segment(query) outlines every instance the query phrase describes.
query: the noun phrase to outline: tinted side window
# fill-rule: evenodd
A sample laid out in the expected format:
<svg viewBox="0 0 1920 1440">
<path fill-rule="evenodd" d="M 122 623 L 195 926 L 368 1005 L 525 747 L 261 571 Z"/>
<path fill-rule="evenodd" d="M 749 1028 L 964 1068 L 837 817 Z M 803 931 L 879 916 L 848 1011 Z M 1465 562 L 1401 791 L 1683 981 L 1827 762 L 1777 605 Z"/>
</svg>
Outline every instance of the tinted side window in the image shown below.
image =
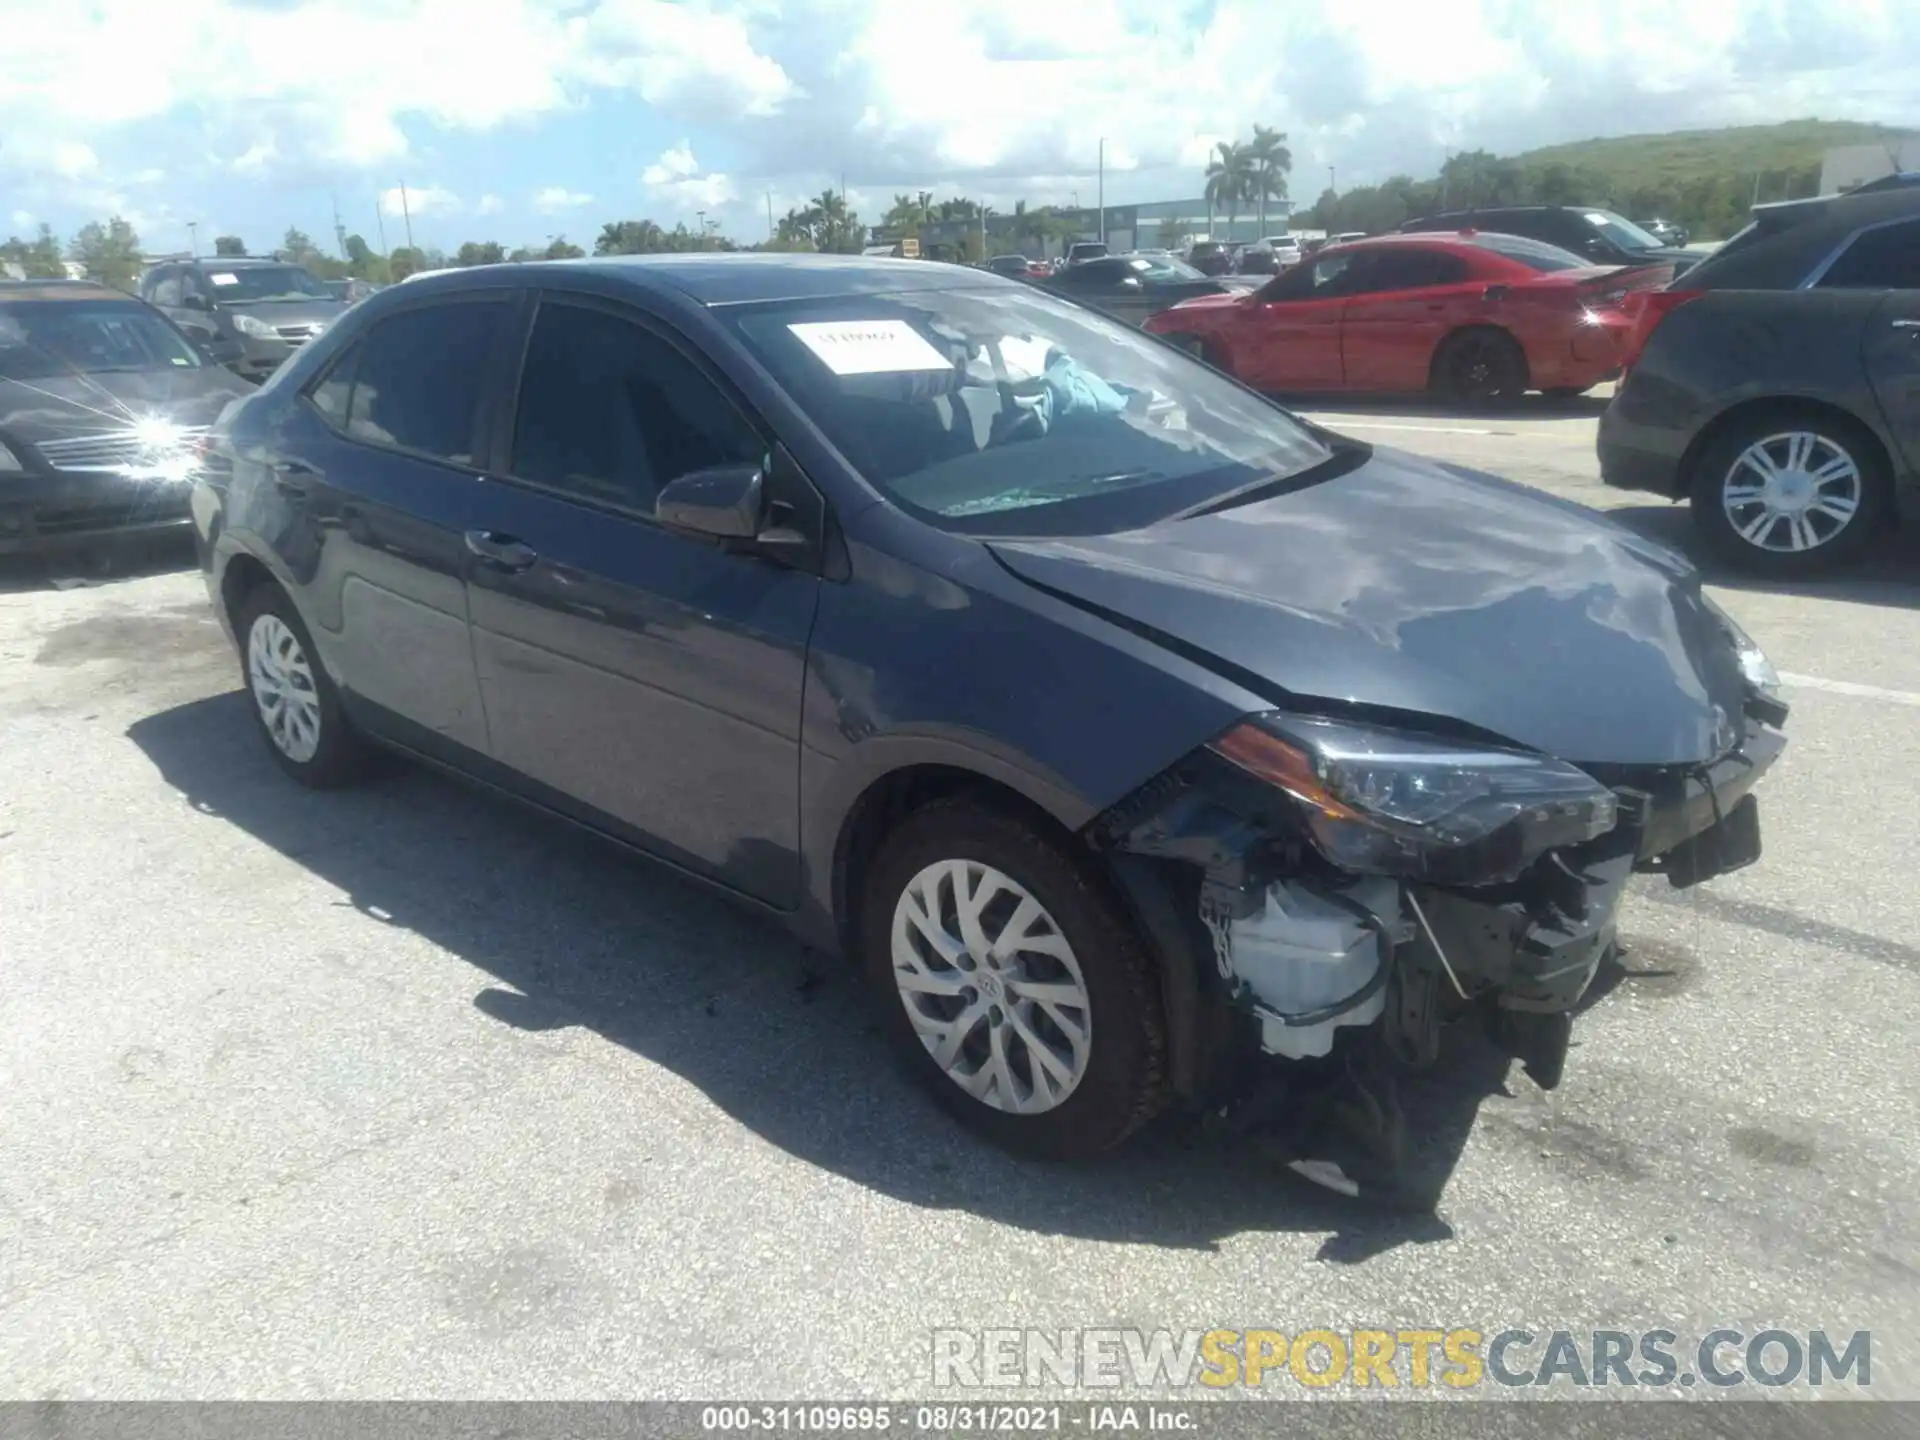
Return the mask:
<svg viewBox="0 0 1920 1440">
<path fill-rule="evenodd" d="M 1858 236 L 1834 262 L 1820 282 L 1820 288 L 1887 289 L 1920 289 L 1920 219 L 1875 228 Z"/>
<path fill-rule="evenodd" d="M 1414 249 L 1383 250 L 1375 255 L 1373 269 L 1366 288 L 1372 292 L 1403 290 L 1459 283 L 1467 278 L 1468 268 L 1465 262 L 1455 256 L 1443 252 Z"/>
<path fill-rule="evenodd" d="M 308 397 L 330 424 L 337 428 L 345 428 L 348 419 L 351 390 L 361 347 L 356 343 L 348 348 L 308 390 Z"/>
<path fill-rule="evenodd" d="M 514 475 L 561 491 L 650 511 L 660 487 L 696 469 L 763 460 L 766 446 L 724 393 L 670 343 L 636 323 L 599 310 L 548 301 L 540 307 L 529 342 L 519 396 L 510 469 Z"/>
<path fill-rule="evenodd" d="M 510 308 L 501 302 L 463 301 L 405 311 L 378 322 L 361 343 L 347 420 L 348 433 L 360 440 L 403 448 L 461 465 L 473 465 L 477 412 L 487 368 Z"/>
</svg>

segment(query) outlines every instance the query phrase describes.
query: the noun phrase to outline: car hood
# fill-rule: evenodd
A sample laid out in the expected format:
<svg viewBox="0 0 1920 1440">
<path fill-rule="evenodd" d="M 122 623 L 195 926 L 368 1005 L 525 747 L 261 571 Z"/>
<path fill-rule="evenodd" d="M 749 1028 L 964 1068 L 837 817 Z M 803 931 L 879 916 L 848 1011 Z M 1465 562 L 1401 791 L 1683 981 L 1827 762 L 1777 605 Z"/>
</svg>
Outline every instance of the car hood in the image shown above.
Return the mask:
<svg viewBox="0 0 1920 1440">
<path fill-rule="evenodd" d="M 276 327 L 330 323 L 350 308 L 347 301 L 317 298 L 312 300 L 222 304 L 222 309 L 230 313 L 251 315 Z"/>
<path fill-rule="evenodd" d="M 221 366 L 203 365 L 138 371 L 74 374 L 21 381 L 0 379 L 0 436 L 11 436 L 31 444 L 50 439 L 105 433 L 141 418 L 162 418 L 184 427 L 210 426 L 232 399 L 252 392 L 254 388 Z"/>
<path fill-rule="evenodd" d="M 1359 467 L 1329 480 L 1218 512 L 1108 536 L 987 542 L 1004 565 L 1020 578 L 1145 633 L 1285 703 L 1362 706 L 1450 720 L 1571 761 L 1595 764 L 1699 764 L 1726 753 L 1738 733 L 1746 690 L 1736 653 L 1686 561 L 1585 509 L 1491 477 L 1380 449 Z"/>
</svg>

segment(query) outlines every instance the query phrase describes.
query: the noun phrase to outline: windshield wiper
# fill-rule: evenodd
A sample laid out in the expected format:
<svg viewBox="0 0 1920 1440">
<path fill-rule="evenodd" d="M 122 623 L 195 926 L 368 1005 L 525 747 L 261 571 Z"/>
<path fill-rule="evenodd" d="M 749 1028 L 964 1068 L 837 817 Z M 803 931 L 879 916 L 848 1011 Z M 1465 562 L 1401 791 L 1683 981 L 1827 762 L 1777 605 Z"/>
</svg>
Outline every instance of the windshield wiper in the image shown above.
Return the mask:
<svg viewBox="0 0 1920 1440">
<path fill-rule="evenodd" d="M 1359 466 L 1371 457 L 1372 449 L 1368 445 L 1323 431 L 1314 425 L 1313 431 L 1327 440 L 1331 453 L 1322 461 L 1306 469 L 1283 475 L 1268 475 L 1222 493 L 1167 517 L 1169 521 L 1179 521 L 1212 514 L 1301 489 L 1335 478 Z"/>
</svg>

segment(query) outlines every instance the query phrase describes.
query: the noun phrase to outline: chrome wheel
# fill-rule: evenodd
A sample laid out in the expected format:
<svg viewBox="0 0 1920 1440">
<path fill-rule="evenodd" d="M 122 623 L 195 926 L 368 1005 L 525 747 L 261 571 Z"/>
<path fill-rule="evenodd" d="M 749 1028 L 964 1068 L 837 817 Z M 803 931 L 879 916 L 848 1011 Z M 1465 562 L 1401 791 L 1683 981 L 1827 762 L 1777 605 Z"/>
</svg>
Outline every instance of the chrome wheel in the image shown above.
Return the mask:
<svg viewBox="0 0 1920 1440">
<path fill-rule="evenodd" d="M 272 744 L 288 759 L 300 765 L 311 761 L 319 748 L 321 732 L 321 711 L 311 666 L 296 635 L 278 615 L 266 612 L 256 617 L 248 635 L 248 677 L 258 712 Z"/>
<path fill-rule="evenodd" d="M 1864 480 L 1858 462 L 1842 445 L 1825 435 L 1809 431 L 1789 431 L 1761 438 L 1741 452 L 1722 479 L 1721 502 L 1728 524 L 1744 543 L 1773 553 L 1803 553 L 1831 543 L 1852 523 L 1864 500 Z"/>
<path fill-rule="evenodd" d="M 937 1065 L 970 1096 L 995 1109 L 1023 1116 L 1045 1112 L 1063 1103 L 1084 1078 L 1090 1054 L 1091 1010 L 1088 988 L 1071 946 L 1041 903 L 1019 883 L 993 867 L 975 861 L 946 860 L 925 867 L 908 883 L 894 907 L 891 935 L 892 978 L 914 1030 Z"/>
</svg>

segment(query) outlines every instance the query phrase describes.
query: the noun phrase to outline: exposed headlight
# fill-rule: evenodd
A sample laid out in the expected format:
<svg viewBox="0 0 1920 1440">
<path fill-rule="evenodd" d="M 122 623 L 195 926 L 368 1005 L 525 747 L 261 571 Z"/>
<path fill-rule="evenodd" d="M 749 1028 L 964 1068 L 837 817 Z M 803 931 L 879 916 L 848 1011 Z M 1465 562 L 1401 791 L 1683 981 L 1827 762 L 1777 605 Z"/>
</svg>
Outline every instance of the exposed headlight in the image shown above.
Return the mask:
<svg viewBox="0 0 1920 1440">
<path fill-rule="evenodd" d="M 234 316 L 235 327 L 242 334 L 256 338 L 275 339 L 280 338 L 274 327 L 259 318 L 249 315 L 241 314 Z"/>
<path fill-rule="evenodd" d="M 15 473 L 21 472 L 24 468 L 17 456 L 4 443 L 0 443 L 0 474 Z"/>
<path fill-rule="evenodd" d="M 1488 883 L 1517 875 L 1547 850 L 1592 839 L 1612 829 L 1618 818 L 1618 799 L 1604 786 L 1571 764 L 1529 752 L 1460 743 L 1420 733 L 1325 719 L 1271 713 L 1242 723 L 1213 743 L 1212 749 L 1243 770 L 1281 789 L 1298 803 L 1315 847 L 1332 865 L 1352 873 L 1390 875 L 1450 884 Z"/>
<path fill-rule="evenodd" d="M 1722 625 L 1735 648 L 1741 672 L 1749 685 L 1765 699 L 1783 704 L 1781 676 L 1760 647 L 1721 606 L 1703 591 L 1701 597 L 1706 608 Z"/>
</svg>

